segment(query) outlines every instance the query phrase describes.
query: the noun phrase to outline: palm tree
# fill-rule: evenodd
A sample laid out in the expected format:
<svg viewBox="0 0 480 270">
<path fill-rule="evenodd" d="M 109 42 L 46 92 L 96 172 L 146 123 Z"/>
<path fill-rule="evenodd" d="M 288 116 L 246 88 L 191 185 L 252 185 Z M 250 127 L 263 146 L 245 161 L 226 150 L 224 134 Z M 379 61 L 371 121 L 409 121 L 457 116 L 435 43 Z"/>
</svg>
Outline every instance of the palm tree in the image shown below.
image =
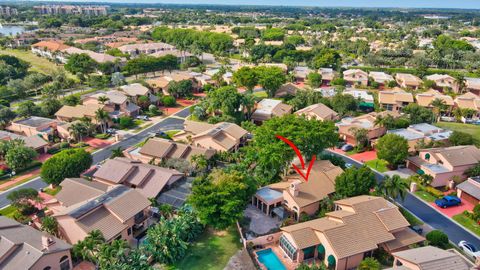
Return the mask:
<svg viewBox="0 0 480 270">
<path fill-rule="evenodd" d="M 368 130 L 363 128 L 359 128 L 353 127 L 349 129 L 349 133 L 350 131 L 354 137 L 357 144 L 356 147 L 357 147 L 357 151 L 361 151 L 362 150 L 367 146 L 369 142 L 368 137 Z"/>
<path fill-rule="evenodd" d="M 98 109 L 95 113 L 95 118 L 100 124 L 102 133 L 105 133 L 107 128 L 107 121 L 111 119 L 110 118 L 109 113 L 102 109 Z"/>
<path fill-rule="evenodd" d="M 103 95 L 101 96 L 99 96 L 97 100 L 98 100 L 99 103 L 103 105 L 104 104 L 108 101 L 110 100 L 107 96 Z"/>
<path fill-rule="evenodd" d="M 121 147 L 117 147 L 117 148 L 112 149 L 112 153 L 110 157 L 110 159 L 113 159 L 117 157 L 124 157 L 123 150 Z"/>
<path fill-rule="evenodd" d="M 246 93 L 248 94 L 243 95 L 242 98 L 242 105 L 246 111 L 246 120 L 250 120 L 251 117 L 253 113 L 253 110 L 255 106 L 255 96 L 252 94 Z"/>
<path fill-rule="evenodd" d="M 98 230 L 92 230 L 89 234 L 85 239 L 79 242 L 73 246 L 73 252 L 75 257 L 79 258 L 93 262 L 96 262 L 96 253 L 97 255 L 101 246 L 105 241 L 102 233 Z"/>
<path fill-rule="evenodd" d="M 433 107 L 433 111 L 435 116 L 435 121 L 438 122 L 442 112 L 446 110 L 447 108 L 446 102 L 443 100 L 439 98 L 435 98 L 429 105 Z"/>
<path fill-rule="evenodd" d="M 408 187 L 407 183 L 402 180 L 400 176 L 396 175 L 390 176 L 386 175 L 384 179 L 380 184 L 379 187 L 379 191 L 386 197 L 390 197 L 394 199 L 398 198 L 399 196 L 402 200 L 404 200 L 407 192 Z"/>
<path fill-rule="evenodd" d="M 78 122 L 73 122 L 68 128 L 68 130 L 71 136 L 73 136 L 74 140 L 77 142 L 83 141 L 82 140 L 83 136 L 86 135 L 88 131 L 87 130 L 86 126 L 81 122 L 76 121 Z"/>
</svg>

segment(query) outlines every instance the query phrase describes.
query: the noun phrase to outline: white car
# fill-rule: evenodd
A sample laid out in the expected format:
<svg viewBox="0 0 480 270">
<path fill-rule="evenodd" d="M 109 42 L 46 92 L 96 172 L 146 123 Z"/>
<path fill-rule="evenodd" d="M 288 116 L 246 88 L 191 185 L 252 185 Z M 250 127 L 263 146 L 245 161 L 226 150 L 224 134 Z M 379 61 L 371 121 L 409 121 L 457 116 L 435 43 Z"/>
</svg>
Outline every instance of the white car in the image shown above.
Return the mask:
<svg viewBox="0 0 480 270">
<path fill-rule="evenodd" d="M 464 240 L 463 240 L 459 242 L 458 245 L 466 254 L 475 260 L 478 258 L 480 258 L 480 253 L 474 245 Z"/>
<path fill-rule="evenodd" d="M 351 163 L 345 163 L 345 166 L 347 169 L 353 167 L 353 164 Z"/>
</svg>

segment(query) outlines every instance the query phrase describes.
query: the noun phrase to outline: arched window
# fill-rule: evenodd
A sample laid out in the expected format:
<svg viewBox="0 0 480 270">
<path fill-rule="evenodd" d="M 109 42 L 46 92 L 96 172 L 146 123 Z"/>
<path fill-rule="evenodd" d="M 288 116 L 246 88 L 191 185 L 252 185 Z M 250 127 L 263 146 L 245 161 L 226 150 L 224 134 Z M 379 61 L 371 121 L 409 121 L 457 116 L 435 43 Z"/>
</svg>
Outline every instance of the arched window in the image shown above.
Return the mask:
<svg viewBox="0 0 480 270">
<path fill-rule="evenodd" d="M 63 270 L 70 270 L 70 262 L 69 257 L 65 255 L 66 256 L 63 256 L 60 260 L 60 269 Z"/>
<path fill-rule="evenodd" d="M 298 211 L 298 208 L 295 206 L 293 206 L 293 210 Z"/>
</svg>

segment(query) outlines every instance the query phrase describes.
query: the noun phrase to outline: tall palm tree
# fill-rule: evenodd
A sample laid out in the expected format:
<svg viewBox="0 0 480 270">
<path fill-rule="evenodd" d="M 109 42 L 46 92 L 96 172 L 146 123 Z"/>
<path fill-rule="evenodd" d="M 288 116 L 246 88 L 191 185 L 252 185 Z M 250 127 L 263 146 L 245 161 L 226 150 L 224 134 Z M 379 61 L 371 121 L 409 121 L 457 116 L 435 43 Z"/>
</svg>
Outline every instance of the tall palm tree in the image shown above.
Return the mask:
<svg viewBox="0 0 480 270">
<path fill-rule="evenodd" d="M 438 122 L 442 112 L 444 112 L 447 108 L 446 102 L 443 100 L 439 98 L 435 98 L 429 105 L 433 107 L 433 111 L 435 116 L 435 121 Z"/>
<path fill-rule="evenodd" d="M 89 234 L 85 239 L 81 241 L 74 245 L 73 250 L 74 256 L 78 258 L 82 258 L 83 260 L 87 260 L 93 262 L 97 261 L 96 255 L 97 255 L 101 246 L 105 241 L 102 233 L 98 230 L 92 230 Z"/>
<path fill-rule="evenodd" d="M 252 94 L 246 93 L 248 94 L 243 95 L 242 98 L 242 105 L 246 111 L 246 120 L 250 120 L 251 117 L 253 113 L 253 110 L 255 106 L 255 96 Z"/>
<path fill-rule="evenodd" d="M 110 118 L 109 113 L 102 109 L 97 109 L 99 110 L 95 111 L 95 118 L 100 124 L 102 133 L 105 133 L 107 128 L 107 123 Z"/>
<path fill-rule="evenodd" d="M 384 179 L 380 184 L 379 187 L 379 191 L 386 197 L 390 197 L 394 199 L 398 198 L 399 196 L 402 200 L 404 200 L 407 192 L 408 186 L 408 184 L 402 180 L 400 176 L 396 175 L 394 175 L 391 177 L 387 175 Z"/>
<path fill-rule="evenodd" d="M 98 100 L 99 103 L 103 105 L 104 104 L 108 101 L 110 100 L 107 96 L 103 95 L 101 96 L 99 96 L 97 100 Z"/>
<path fill-rule="evenodd" d="M 369 142 L 368 137 L 368 130 L 363 128 L 359 128 L 353 127 L 349 129 L 349 132 L 351 132 L 355 139 L 356 143 L 357 151 L 363 150 L 366 146 L 367 147 Z"/>
<path fill-rule="evenodd" d="M 81 122 L 73 122 L 68 128 L 68 130 L 71 136 L 73 136 L 74 140 L 77 142 L 83 141 L 82 140 L 83 136 L 87 135 L 88 132 L 86 126 Z"/>
</svg>

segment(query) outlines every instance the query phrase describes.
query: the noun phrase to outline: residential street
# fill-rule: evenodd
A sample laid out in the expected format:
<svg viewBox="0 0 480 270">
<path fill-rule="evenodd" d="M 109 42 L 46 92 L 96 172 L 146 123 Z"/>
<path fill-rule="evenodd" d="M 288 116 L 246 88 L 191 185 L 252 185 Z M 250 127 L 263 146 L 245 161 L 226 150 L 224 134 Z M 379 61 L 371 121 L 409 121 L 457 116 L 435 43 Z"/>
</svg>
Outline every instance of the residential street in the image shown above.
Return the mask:
<svg viewBox="0 0 480 270">
<path fill-rule="evenodd" d="M 145 129 L 140 132 L 121 141 L 120 142 L 103 149 L 92 154 L 93 160 L 93 164 L 96 164 L 110 157 L 113 149 L 120 147 L 124 149 L 136 144 L 144 140 L 148 137 L 150 133 L 160 130 L 165 131 L 170 130 L 183 129 L 184 118 L 190 115 L 188 107 L 173 115 L 168 117 L 161 121 Z M 15 190 L 26 188 L 33 188 L 38 190 L 47 186 L 47 184 L 42 181 L 40 177 L 37 177 L 28 182 L 4 192 L 0 194 L 0 208 L 4 208 L 10 204 L 10 202 L 7 198 L 8 194 Z"/>
<path fill-rule="evenodd" d="M 395 201 L 411 212 L 423 221 L 435 229 L 441 230 L 445 232 L 453 243 L 458 244 L 461 240 L 465 240 L 477 246 L 480 246 L 480 239 L 450 219 L 441 214 L 415 196 L 408 192 L 404 202 L 399 198 Z M 346 162 L 354 164 L 357 167 L 361 167 L 361 163 L 352 159 L 332 151 L 326 150 L 335 155 L 341 156 Z M 382 181 L 384 177 L 381 173 L 375 173 L 378 181 Z"/>
</svg>

